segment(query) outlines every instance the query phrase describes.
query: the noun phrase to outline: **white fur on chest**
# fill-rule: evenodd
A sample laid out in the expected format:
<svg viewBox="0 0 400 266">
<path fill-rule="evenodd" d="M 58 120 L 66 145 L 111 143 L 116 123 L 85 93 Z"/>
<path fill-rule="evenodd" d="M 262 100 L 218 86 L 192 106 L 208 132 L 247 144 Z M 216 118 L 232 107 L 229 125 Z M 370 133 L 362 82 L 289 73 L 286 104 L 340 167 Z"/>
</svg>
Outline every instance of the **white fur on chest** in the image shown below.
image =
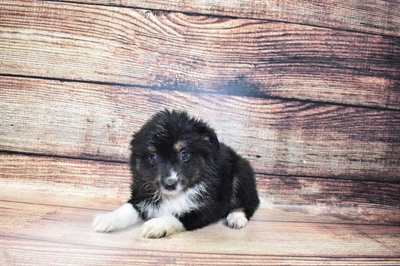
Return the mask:
<svg viewBox="0 0 400 266">
<path fill-rule="evenodd" d="M 180 215 L 189 212 L 198 208 L 202 206 L 202 200 L 206 194 L 206 186 L 203 184 L 199 184 L 192 188 L 191 188 L 184 192 L 180 193 L 176 195 L 166 195 L 162 196 L 162 202 L 158 205 L 157 205 L 150 201 L 144 201 L 140 203 L 136 206 L 141 212 L 145 213 L 148 218 L 162 217 L 168 215 Z"/>
</svg>

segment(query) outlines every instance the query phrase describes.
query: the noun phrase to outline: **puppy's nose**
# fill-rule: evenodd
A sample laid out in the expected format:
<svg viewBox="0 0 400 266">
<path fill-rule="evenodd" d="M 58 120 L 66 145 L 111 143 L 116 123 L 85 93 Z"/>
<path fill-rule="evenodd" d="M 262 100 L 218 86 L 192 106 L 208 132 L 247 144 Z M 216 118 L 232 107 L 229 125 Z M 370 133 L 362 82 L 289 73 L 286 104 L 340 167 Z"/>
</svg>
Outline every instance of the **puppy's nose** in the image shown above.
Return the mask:
<svg viewBox="0 0 400 266">
<path fill-rule="evenodd" d="M 164 178 L 162 181 L 162 183 L 163 187 L 167 190 L 175 190 L 177 188 L 178 182 L 179 180 L 178 175 L 175 171 L 171 170 L 169 176 Z"/>
<path fill-rule="evenodd" d="M 175 190 L 177 186 L 178 182 L 178 180 L 176 179 L 166 179 L 163 183 L 164 188 L 168 190 Z"/>
</svg>

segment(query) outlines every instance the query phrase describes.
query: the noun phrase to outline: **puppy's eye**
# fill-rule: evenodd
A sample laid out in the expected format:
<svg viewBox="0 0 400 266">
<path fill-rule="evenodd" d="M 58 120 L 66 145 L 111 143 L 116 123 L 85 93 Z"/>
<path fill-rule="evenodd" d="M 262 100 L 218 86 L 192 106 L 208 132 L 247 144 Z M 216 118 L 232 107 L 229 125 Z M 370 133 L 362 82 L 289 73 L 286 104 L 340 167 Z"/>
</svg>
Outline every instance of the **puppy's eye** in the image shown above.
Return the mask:
<svg viewBox="0 0 400 266">
<path fill-rule="evenodd" d="M 185 151 L 181 151 L 180 156 L 180 160 L 184 161 L 188 161 L 190 159 L 191 155 L 191 154 Z"/>
<path fill-rule="evenodd" d="M 147 157 L 147 158 L 150 163 L 155 163 L 157 160 L 157 158 L 156 154 L 152 153 Z"/>
</svg>

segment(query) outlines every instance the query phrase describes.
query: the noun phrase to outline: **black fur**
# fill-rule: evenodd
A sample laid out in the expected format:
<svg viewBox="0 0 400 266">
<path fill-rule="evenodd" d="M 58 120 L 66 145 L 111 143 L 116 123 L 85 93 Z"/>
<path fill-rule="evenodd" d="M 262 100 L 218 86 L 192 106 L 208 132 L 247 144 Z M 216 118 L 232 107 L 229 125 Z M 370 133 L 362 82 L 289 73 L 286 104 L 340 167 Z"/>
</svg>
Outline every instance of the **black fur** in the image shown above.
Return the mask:
<svg viewBox="0 0 400 266">
<path fill-rule="evenodd" d="M 158 208 L 163 200 L 168 200 L 165 195 L 173 194 L 177 186 L 176 181 L 165 180 L 172 168 L 176 172 L 183 192 L 202 184 L 207 187 L 207 191 L 197 196 L 195 200 L 198 204 L 197 208 L 187 212 L 173 213 L 182 223 L 186 230 L 193 230 L 202 227 L 226 217 L 233 210 L 242 209 L 248 220 L 253 215 L 259 204 L 253 171 L 248 161 L 238 155 L 229 147 L 219 142 L 215 131 L 202 121 L 189 117 L 186 112 L 170 111 L 165 110 L 156 114 L 137 132 L 133 136 L 131 143 L 131 149 L 130 166 L 133 177 L 133 182 L 131 186 L 131 198 L 128 202 L 132 204 L 142 218 L 147 219 L 154 218 L 149 216 L 139 206 L 145 202 L 151 203 Z"/>
</svg>

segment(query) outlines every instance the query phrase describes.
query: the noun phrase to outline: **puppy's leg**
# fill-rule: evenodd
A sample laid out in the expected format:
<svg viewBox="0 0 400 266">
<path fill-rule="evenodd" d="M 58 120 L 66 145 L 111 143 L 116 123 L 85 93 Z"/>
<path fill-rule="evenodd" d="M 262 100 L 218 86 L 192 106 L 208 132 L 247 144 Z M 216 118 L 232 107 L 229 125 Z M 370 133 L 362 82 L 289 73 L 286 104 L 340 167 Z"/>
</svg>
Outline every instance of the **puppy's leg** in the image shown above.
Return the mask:
<svg viewBox="0 0 400 266">
<path fill-rule="evenodd" d="M 94 219 L 92 227 L 94 231 L 101 232 L 109 232 L 118 230 L 123 229 L 132 225 L 136 223 L 139 217 L 138 213 L 134 207 L 129 203 L 125 203 L 117 209 L 111 212 L 103 214 L 96 215 Z"/>
<path fill-rule="evenodd" d="M 185 229 L 183 225 L 175 216 L 171 215 L 166 215 L 168 216 L 157 217 L 159 218 L 153 218 L 148 221 L 144 223 L 142 231 L 142 236 L 146 238 L 159 238 L 163 237 L 179 232 L 185 231 Z"/>
<path fill-rule="evenodd" d="M 232 186 L 233 188 L 233 192 L 231 204 L 232 204 L 232 209 L 230 213 L 226 218 L 227 225 L 232 228 L 238 229 L 242 228 L 246 225 L 248 221 L 253 215 L 259 204 L 259 200 L 254 177 L 254 173 L 248 161 L 242 158 L 236 162 L 234 171 L 235 173 Z"/>
<path fill-rule="evenodd" d="M 238 229 L 240 229 L 246 226 L 248 220 L 246 217 L 246 215 L 242 209 L 235 209 L 237 210 L 233 210 L 226 218 L 227 225 L 231 228 Z"/>
</svg>

